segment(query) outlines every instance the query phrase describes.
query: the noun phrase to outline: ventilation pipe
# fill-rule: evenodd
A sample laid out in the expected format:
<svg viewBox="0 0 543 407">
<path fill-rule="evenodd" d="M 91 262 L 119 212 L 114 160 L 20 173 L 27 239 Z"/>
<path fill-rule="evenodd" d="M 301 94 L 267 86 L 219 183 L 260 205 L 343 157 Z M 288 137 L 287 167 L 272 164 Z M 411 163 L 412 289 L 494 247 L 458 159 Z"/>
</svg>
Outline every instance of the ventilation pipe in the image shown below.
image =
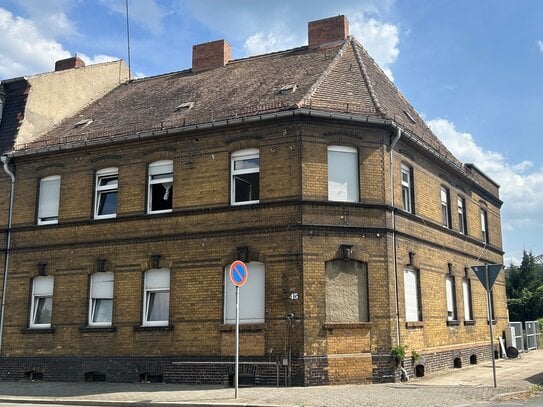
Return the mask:
<svg viewBox="0 0 543 407">
<path fill-rule="evenodd" d="M 3 164 L 4 170 L 11 179 L 10 192 L 10 200 L 8 212 L 8 222 L 6 243 L 4 267 L 1 308 L 0 323 L 0 358 L 2 353 L 3 335 L 3 331 L 5 319 L 5 308 L 6 300 L 7 284 L 9 261 L 10 248 L 12 224 L 12 215 L 14 198 L 15 176 L 13 172 L 11 172 L 8 166 L 9 162 L 9 158 L 5 155 L 1 155 L 0 159 Z"/>
</svg>

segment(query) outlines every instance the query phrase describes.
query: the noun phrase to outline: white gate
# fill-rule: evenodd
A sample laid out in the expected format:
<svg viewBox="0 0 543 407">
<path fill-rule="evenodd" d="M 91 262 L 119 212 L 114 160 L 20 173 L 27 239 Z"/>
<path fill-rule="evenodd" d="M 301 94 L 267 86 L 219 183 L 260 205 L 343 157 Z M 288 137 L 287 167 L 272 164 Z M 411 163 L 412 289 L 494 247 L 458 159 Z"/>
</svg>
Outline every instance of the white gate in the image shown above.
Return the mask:
<svg viewBox="0 0 543 407">
<path fill-rule="evenodd" d="M 534 321 L 526 321 L 525 323 L 526 341 L 527 349 L 529 350 L 533 350 L 537 349 L 537 337 L 536 322 Z"/>
</svg>

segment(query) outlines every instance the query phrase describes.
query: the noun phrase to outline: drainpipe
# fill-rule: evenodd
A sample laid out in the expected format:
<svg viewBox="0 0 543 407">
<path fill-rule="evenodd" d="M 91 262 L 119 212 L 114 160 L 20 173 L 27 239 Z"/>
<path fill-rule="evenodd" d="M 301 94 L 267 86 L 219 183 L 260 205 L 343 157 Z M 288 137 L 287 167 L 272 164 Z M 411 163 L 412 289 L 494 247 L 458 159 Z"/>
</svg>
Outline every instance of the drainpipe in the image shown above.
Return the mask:
<svg viewBox="0 0 543 407">
<path fill-rule="evenodd" d="M 2 155 L 0 159 L 4 167 L 4 171 L 8 174 L 11 179 L 10 194 L 10 201 L 8 213 L 8 222 L 6 243 L 4 267 L 4 271 L 2 293 L 0 324 L 0 358 L 2 354 L 3 332 L 5 317 L 5 310 L 7 286 L 10 247 L 12 226 L 12 217 L 14 197 L 15 180 L 15 176 L 8 167 L 9 159 L 6 155 Z"/>
<path fill-rule="evenodd" d="M 391 141 L 389 150 L 390 172 L 391 198 L 392 214 L 391 222 L 392 224 L 392 245 L 395 286 L 395 293 L 396 329 L 397 329 L 396 336 L 397 345 L 401 345 L 400 330 L 399 299 L 398 275 L 397 250 L 396 230 L 395 219 L 395 186 L 394 181 L 395 183 L 393 160 L 393 150 L 402 135 L 402 131 L 400 127 L 395 127 L 396 131 L 396 135 Z"/>
</svg>

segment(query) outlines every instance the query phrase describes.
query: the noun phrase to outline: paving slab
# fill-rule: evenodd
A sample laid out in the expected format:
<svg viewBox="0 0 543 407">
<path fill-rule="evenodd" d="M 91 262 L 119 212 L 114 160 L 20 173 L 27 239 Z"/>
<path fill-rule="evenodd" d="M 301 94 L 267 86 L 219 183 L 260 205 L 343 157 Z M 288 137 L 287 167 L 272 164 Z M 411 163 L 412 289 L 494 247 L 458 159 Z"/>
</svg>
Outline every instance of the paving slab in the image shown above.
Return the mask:
<svg viewBox="0 0 543 407">
<path fill-rule="evenodd" d="M 307 387 L 248 387 L 239 389 L 239 398 L 234 400 L 234 389 L 221 387 L 165 384 L 61 382 L 0 382 L 0 405 L 13 402 L 34 402 L 56 404 L 98 406 L 274 406 L 282 407 L 361 406 L 391 407 L 414 406 L 420 407 L 429 406 L 474 406 L 495 405 L 501 401 L 514 405 L 526 404 L 526 397 L 514 396 L 543 383 L 543 350 L 522 354 L 519 359 L 497 361 L 497 388 L 493 388 L 491 362 L 451 370 L 423 378 L 417 378 L 404 383 Z"/>
</svg>

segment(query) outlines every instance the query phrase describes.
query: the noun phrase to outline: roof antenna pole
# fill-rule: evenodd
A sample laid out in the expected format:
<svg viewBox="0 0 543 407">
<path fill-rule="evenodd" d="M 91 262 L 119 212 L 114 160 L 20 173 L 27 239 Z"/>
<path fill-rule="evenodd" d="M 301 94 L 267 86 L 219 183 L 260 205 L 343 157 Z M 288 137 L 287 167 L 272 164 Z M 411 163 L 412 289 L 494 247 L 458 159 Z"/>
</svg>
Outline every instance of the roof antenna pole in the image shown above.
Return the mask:
<svg viewBox="0 0 543 407">
<path fill-rule="evenodd" d="M 129 18 L 129 0 L 125 0 L 126 10 L 126 20 L 127 40 L 127 45 L 128 63 L 129 79 L 131 79 L 131 58 L 130 43 L 130 39 Z"/>
</svg>

